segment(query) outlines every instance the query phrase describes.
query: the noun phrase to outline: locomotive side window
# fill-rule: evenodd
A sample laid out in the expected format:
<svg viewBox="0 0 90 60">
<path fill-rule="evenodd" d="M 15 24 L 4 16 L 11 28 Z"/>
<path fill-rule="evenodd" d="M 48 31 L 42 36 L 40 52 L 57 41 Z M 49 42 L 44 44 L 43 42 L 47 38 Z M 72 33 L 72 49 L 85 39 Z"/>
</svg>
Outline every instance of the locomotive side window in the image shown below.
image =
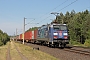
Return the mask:
<svg viewBox="0 0 90 60">
<path fill-rule="evenodd" d="M 59 25 L 55 25 L 53 26 L 54 30 L 60 30 L 60 29 Z"/>
<path fill-rule="evenodd" d="M 53 26 L 54 30 L 67 30 L 67 27 L 64 25 L 55 25 Z"/>
<path fill-rule="evenodd" d="M 67 30 L 67 27 L 64 25 L 62 25 L 60 26 L 61 30 Z"/>
</svg>

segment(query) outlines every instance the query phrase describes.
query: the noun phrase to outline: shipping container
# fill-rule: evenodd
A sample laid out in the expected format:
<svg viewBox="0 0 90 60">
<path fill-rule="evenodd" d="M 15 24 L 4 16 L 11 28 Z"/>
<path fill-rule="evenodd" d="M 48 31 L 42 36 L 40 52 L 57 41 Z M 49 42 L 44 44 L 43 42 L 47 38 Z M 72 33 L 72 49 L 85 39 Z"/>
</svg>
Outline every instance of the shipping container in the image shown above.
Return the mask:
<svg viewBox="0 0 90 60">
<path fill-rule="evenodd" d="M 35 30 L 33 31 L 32 32 L 32 37 L 31 42 L 34 43 L 36 42 L 37 38 L 37 31 L 39 30 Z"/>
<path fill-rule="evenodd" d="M 29 40 L 29 35 L 30 37 L 29 32 L 25 32 L 24 37 L 25 40 Z"/>
<path fill-rule="evenodd" d="M 19 37 L 18 41 L 19 39 L 21 41 L 23 38 L 23 34 L 20 34 Z"/>
<path fill-rule="evenodd" d="M 27 33 L 26 31 L 24 36 L 26 37 L 24 38 L 26 42 L 28 42 L 32 40 L 32 31 L 28 31 Z"/>
<path fill-rule="evenodd" d="M 20 40 L 20 36 L 19 34 L 19 38 Z"/>
<path fill-rule="evenodd" d="M 35 31 L 31 31 L 25 32 L 24 36 L 24 40 L 27 42 L 32 42 L 36 41 L 37 37 L 37 34 L 38 30 L 33 30 Z M 23 39 L 23 33 L 21 38 L 21 34 L 20 33 L 20 39 Z"/>
<path fill-rule="evenodd" d="M 34 38 L 36 41 L 37 38 L 38 30 L 34 30 Z"/>
<path fill-rule="evenodd" d="M 32 31 L 32 39 L 34 39 L 34 31 Z"/>
<path fill-rule="evenodd" d="M 22 36 L 21 39 L 25 38 L 24 37 L 24 34 L 22 32 Z"/>
<path fill-rule="evenodd" d="M 20 34 L 20 39 L 22 39 L 22 34 Z"/>
<path fill-rule="evenodd" d="M 32 31 L 29 31 L 29 35 L 31 35 L 29 37 L 31 41 L 32 38 Z"/>
<path fill-rule="evenodd" d="M 15 37 L 17 38 L 15 39 L 19 39 L 19 35 Z"/>
</svg>

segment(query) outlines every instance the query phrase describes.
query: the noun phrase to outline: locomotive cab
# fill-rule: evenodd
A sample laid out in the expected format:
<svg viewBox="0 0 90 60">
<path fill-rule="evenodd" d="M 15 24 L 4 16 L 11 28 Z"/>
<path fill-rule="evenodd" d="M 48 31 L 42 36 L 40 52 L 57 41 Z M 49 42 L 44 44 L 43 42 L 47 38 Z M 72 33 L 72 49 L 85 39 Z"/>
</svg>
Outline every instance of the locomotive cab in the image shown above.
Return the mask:
<svg viewBox="0 0 90 60">
<path fill-rule="evenodd" d="M 51 38 L 51 44 L 53 45 L 57 45 L 61 47 L 64 46 L 65 48 L 66 44 L 69 44 L 68 33 L 68 29 L 66 25 L 67 24 L 52 24 L 49 29 L 49 38 Z"/>
<path fill-rule="evenodd" d="M 68 35 L 67 26 L 65 25 L 53 25 L 53 39 L 56 40 L 56 39 L 59 40 L 59 39 L 63 40 L 67 40 L 68 39 Z"/>
</svg>

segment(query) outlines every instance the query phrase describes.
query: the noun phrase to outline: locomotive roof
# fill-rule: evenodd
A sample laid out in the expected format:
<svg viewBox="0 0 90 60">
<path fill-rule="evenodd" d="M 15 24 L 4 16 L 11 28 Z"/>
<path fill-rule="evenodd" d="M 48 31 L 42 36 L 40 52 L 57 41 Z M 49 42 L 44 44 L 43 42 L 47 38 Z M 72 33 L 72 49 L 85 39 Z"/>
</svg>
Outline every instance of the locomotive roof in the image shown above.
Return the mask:
<svg viewBox="0 0 90 60">
<path fill-rule="evenodd" d="M 41 29 L 43 27 L 43 28 L 47 26 L 54 25 L 67 25 L 65 24 L 57 24 L 53 23 L 53 24 L 42 25 L 42 26 L 38 28 Z"/>
<path fill-rule="evenodd" d="M 67 25 L 65 24 L 50 24 L 53 25 Z"/>
</svg>

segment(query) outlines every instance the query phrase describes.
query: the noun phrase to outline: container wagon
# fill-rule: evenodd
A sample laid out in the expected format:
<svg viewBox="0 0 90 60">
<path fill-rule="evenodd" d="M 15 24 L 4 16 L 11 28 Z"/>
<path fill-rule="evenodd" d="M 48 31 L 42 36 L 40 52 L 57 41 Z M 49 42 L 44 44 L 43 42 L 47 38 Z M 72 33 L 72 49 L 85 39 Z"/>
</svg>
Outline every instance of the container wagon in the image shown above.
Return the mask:
<svg viewBox="0 0 90 60">
<path fill-rule="evenodd" d="M 25 32 L 24 37 L 24 38 L 26 42 L 30 42 L 32 39 L 32 31 L 27 31 L 29 32 Z"/>
<path fill-rule="evenodd" d="M 23 34 L 20 34 L 19 37 L 19 39 L 17 40 L 22 41 L 23 39 Z"/>
<path fill-rule="evenodd" d="M 37 30 L 33 30 L 35 31 L 31 31 L 25 32 L 25 36 L 24 34 L 25 37 L 25 41 L 27 42 L 30 42 L 35 43 L 37 38 Z"/>
</svg>

